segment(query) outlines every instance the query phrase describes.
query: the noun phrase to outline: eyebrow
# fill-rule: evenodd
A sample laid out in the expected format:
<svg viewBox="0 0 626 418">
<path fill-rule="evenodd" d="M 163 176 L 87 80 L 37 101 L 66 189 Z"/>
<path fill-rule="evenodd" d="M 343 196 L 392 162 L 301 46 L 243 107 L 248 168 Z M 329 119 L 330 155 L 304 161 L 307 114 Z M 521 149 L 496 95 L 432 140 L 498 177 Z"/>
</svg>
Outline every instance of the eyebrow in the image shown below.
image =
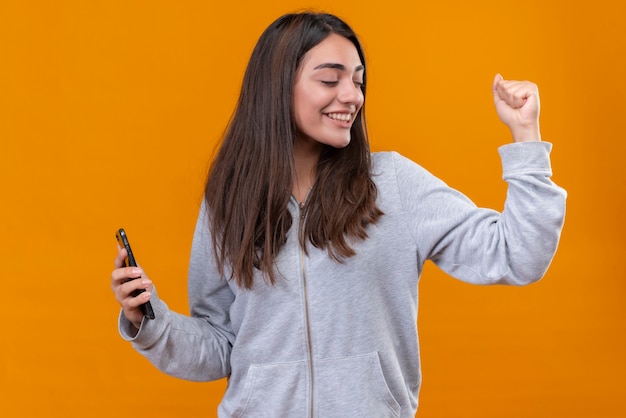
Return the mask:
<svg viewBox="0 0 626 418">
<path fill-rule="evenodd" d="M 346 71 L 346 67 L 342 64 L 336 63 L 324 63 L 315 67 L 314 70 L 329 68 L 332 69 L 337 69 L 342 71 Z M 365 70 L 363 65 L 357 65 L 359 66 L 355 67 L 355 72 L 361 71 Z"/>
</svg>

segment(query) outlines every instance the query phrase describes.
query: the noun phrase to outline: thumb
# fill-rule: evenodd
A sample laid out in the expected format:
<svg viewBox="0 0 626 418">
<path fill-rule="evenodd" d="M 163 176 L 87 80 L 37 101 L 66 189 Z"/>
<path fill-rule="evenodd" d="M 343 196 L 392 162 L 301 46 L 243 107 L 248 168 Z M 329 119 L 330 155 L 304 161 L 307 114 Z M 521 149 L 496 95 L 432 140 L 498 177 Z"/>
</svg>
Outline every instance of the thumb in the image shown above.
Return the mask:
<svg viewBox="0 0 626 418">
<path fill-rule="evenodd" d="M 500 73 L 497 73 L 494 78 L 493 82 L 492 83 L 492 91 L 494 96 L 494 100 L 496 100 L 496 101 L 500 98 L 497 91 L 498 84 L 503 80 L 503 78 Z"/>
</svg>

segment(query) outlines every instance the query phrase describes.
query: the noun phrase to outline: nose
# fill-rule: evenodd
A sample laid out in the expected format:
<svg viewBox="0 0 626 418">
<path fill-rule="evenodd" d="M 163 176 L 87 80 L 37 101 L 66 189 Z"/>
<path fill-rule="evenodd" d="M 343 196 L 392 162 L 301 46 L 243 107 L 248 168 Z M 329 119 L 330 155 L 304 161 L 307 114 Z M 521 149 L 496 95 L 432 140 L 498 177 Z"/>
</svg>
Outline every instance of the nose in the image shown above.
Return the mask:
<svg viewBox="0 0 626 418">
<path fill-rule="evenodd" d="M 363 100 L 363 93 L 360 87 L 350 80 L 345 80 L 347 82 L 341 83 L 337 98 L 340 103 L 353 105 L 359 106 Z"/>
</svg>

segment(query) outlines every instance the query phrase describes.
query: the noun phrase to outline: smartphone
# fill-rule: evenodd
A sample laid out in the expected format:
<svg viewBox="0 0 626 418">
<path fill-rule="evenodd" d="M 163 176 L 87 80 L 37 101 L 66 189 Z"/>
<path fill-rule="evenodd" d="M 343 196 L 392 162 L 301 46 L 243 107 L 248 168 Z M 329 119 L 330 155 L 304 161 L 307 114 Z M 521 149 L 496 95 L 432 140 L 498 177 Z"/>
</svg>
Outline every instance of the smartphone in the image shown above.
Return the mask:
<svg viewBox="0 0 626 418">
<path fill-rule="evenodd" d="M 116 238 L 121 248 L 125 248 L 127 252 L 127 256 L 125 260 L 126 267 L 136 267 L 137 265 L 136 260 L 133 253 L 127 236 L 123 228 L 120 228 L 116 234 Z M 144 314 L 144 315 L 150 319 L 154 319 L 155 315 L 150 301 L 149 301 L 140 306 Z M 140 289 L 133 291 L 132 296 L 135 297 L 141 293 L 145 292 L 145 289 Z M 134 280 L 133 278 L 128 280 Z"/>
</svg>

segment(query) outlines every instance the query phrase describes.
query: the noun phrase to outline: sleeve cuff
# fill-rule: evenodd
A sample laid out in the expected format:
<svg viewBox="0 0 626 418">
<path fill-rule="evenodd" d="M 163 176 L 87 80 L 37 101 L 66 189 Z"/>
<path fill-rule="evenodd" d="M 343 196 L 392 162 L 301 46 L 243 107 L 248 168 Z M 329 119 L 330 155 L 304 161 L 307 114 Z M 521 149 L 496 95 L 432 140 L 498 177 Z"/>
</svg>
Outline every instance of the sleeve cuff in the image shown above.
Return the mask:
<svg viewBox="0 0 626 418">
<path fill-rule="evenodd" d="M 118 321 L 118 330 L 121 337 L 125 340 L 142 346 L 152 344 L 158 337 L 166 326 L 169 310 L 167 306 L 156 294 L 156 289 L 154 289 L 152 294 L 151 301 L 152 306 L 155 313 L 155 319 L 149 319 L 144 317 L 138 330 L 135 327 L 124 315 L 122 310 L 120 310 Z"/>
<path fill-rule="evenodd" d="M 549 177 L 552 176 L 552 172 L 550 160 L 550 154 L 552 147 L 552 143 L 540 141 L 541 142 L 527 142 L 513 143 L 501 146 L 498 150 L 501 158 L 503 175 L 503 179 L 520 174 L 541 174 Z"/>
</svg>

